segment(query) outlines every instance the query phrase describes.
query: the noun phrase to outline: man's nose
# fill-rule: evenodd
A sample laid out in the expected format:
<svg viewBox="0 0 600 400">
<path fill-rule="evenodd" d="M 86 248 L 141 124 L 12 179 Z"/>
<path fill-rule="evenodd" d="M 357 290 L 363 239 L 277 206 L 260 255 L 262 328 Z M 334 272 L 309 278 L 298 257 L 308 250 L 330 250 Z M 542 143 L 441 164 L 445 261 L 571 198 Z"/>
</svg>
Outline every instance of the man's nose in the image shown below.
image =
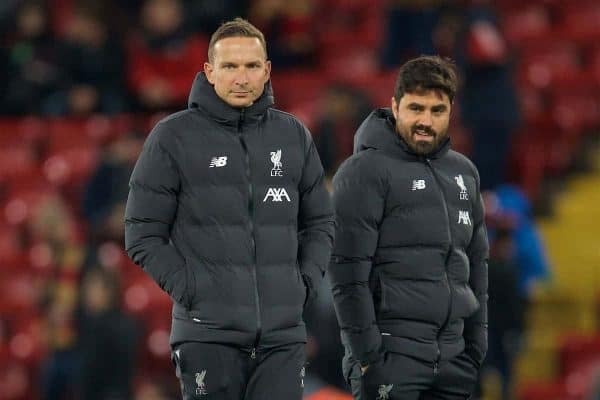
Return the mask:
<svg viewBox="0 0 600 400">
<path fill-rule="evenodd" d="M 248 74 L 246 69 L 245 68 L 241 68 L 236 75 L 235 83 L 239 85 L 246 85 L 248 82 Z"/>
<path fill-rule="evenodd" d="M 430 127 L 432 124 L 432 115 L 430 111 L 426 111 L 424 112 L 423 112 L 419 119 L 418 123 L 421 125 Z"/>
</svg>

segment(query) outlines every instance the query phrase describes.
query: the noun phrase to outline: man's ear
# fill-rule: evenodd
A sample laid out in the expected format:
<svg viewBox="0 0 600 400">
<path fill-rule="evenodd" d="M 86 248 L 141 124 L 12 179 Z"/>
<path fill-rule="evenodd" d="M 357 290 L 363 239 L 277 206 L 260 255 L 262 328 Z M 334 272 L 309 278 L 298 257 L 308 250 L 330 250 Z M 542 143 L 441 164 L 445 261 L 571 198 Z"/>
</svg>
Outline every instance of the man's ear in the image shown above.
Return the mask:
<svg viewBox="0 0 600 400">
<path fill-rule="evenodd" d="M 393 114 L 395 119 L 397 120 L 398 116 L 397 117 L 398 104 L 396 101 L 395 97 L 393 96 L 391 99 L 391 104 L 392 112 Z"/>
<path fill-rule="evenodd" d="M 207 62 L 205 62 L 204 65 L 204 71 L 208 81 L 212 84 L 214 84 L 213 74 L 214 70 L 214 69 L 211 63 Z"/>
<path fill-rule="evenodd" d="M 270 60 L 266 60 L 265 65 L 266 77 L 266 81 L 270 80 L 271 72 L 272 65 Z"/>
</svg>

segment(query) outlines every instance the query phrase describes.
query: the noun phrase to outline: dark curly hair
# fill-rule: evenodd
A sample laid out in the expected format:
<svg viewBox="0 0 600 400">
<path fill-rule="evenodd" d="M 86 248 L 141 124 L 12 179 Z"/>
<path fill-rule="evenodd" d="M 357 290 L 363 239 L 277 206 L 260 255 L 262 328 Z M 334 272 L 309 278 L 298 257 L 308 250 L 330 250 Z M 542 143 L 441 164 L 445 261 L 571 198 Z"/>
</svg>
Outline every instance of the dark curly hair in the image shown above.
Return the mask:
<svg viewBox="0 0 600 400">
<path fill-rule="evenodd" d="M 457 73 L 455 64 L 449 59 L 442 58 L 438 56 L 421 56 L 407 62 L 400 68 L 394 91 L 394 97 L 398 103 L 405 93 L 411 93 L 427 91 L 431 90 L 444 92 L 447 95 L 451 103 L 456 95 L 457 87 Z"/>
</svg>

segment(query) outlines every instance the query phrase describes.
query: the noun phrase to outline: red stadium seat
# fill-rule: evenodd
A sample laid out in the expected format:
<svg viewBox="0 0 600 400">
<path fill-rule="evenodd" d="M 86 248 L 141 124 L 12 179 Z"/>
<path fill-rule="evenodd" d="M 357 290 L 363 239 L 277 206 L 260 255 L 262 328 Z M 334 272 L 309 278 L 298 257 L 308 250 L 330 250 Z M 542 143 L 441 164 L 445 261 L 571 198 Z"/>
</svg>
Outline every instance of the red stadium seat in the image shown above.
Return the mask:
<svg viewBox="0 0 600 400">
<path fill-rule="evenodd" d="M 319 17 L 317 22 L 319 31 L 319 48 L 321 53 L 334 49 L 339 48 L 344 44 L 350 43 L 349 49 L 355 47 L 378 48 L 382 38 L 384 25 L 382 21 L 384 6 L 380 0 L 365 1 L 361 0 L 326 0 L 318 3 L 321 8 L 318 13 Z"/>
<path fill-rule="evenodd" d="M 18 118 L 0 118 L 0 147 L 4 148 L 5 147 L 19 145 L 34 145 L 44 140 L 47 135 L 47 128 L 43 120 L 39 117 L 29 116 L 30 117 Z"/>
<path fill-rule="evenodd" d="M 518 88 L 521 110 L 523 114 L 523 117 L 526 123 L 534 124 L 539 123 L 545 119 L 551 118 L 546 109 L 545 97 L 541 91 L 535 88 L 526 86 Z"/>
<path fill-rule="evenodd" d="M 117 136 L 117 132 L 116 127 L 115 120 L 107 116 L 103 115 L 96 115 L 88 118 L 84 124 L 84 128 L 87 136 L 93 140 L 96 143 L 100 144 L 108 142 L 111 139 Z"/>
<path fill-rule="evenodd" d="M 316 126 L 319 108 L 318 102 L 314 101 L 309 101 L 307 102 L 294 104 L 289 110 L 290 113 L 294 115 L 313 133 Z"/>
<path fill-rule="evenodd" d="M 539 43 L 523 49 L 520 53 L 522 58 L 519 67 L 519 79 L 522 84 L 538 88 L 545 88 L 560 82 L 565 82 L 576 81 L 582 71 L 580 64 L 579 55 L 576 47 L 570 43 L 562 42 L 546 42 L 544 43 Z"/>
<path fill-rule="evenodd" d="M 0 293 L 2 293 L 2 299 L 0 302 L 0 314 L 5 315 L 17 315 L 23 313 L 30 313 L 34 311 L 38 304 L 40 294 L 35 284 L 34 277 L 30 274 L 21 272 L 21 273 L 12 272 L 9 274 L 2 274 L 0 277 Z"/>
<path fill-rule="evenodd" d="M 11 357 L 27 365 L 32 366 L 38 365 L 44 356 L 46 351 L 44 345 L 44 337 L 45 331 L 42 327 L 42 321 L 33 315 L 25 317 L 22 317 L 11 324 L 13 328 L 13 334 L 8 343 L 10 353 Z"/>
<path fill-rule="evenodd" d="M 600 101 L 595 93 L 575 92 L 558 94 L 552 100 L 550 110 L 555 122 L 565 131 L 570 132 L 574 135 L 578 135 L 582 129 L 590 129 L 600 127 Z"/>
<path fill-rule="evenodd" d="M 564 7 L 564 17 L 561 29 L 565 38 L 583 44 L 589 43 L 594 45 L 600 38 L 600 4 L 597 2 L 591 2 L 580 1 L 573 2 Z"/>
<path fill-rule="evenodd" d="M 559 360 L 561 374 L 565 376 L 569 375 L 585 366 L 600 362 L 600 335 L 591 336 L 587 336 L 576 334 L 572 334 L 562 338 L 559 350 Z"/>
<path fill-rule="evenodd" d="M 276 108 L 285 109 L 298 104 L 311 101 L 317 101 L 324 87 L 326 82 L 322 75 L 316 72 L 304 71 L 295 71 L 287 73 L 273 74 L 272 79 L 275 96 Z"/>
<path fill-rule="evenodd" d="M 93 144 L 93 140 L 86 133 L 86 121 L 82 119 L 64 119 L 52 119 L 48 120 L 48 126 L 50 134 L 49 138 L 48 149 L 51 153 L 75 147 L 79 147 Z"/>
<path fill-rule="evenodd" d="M 0 229 L 0 270 L 17 269 L 22 269 L 27 263 L 27 256 L 19 240 L 19 231 L 10 226 L 2 226 Z"/>
<path fill-rule="evenodd" d="M 34 150 L 35 149 L 30 146 L 17 145 L 19 146 L 0 147 L 0 182 L 21 181 L 35 179 L 41 172 Z"/>
<path fill-rule="evenodd" d="M 503 30 L 508 41 L 514 46 L 518 46 L 525 41 L 537 40 L 550 34 L 551 30 L 551 22 L 549 12 L 545 6 L 538 4 L 529 4 L 526 6 L 518 8 L 506 13 L 503 18 Z"/>
<path fill-rule="evenodd" d="M 10 225 L 18 225 L 27 221 L 33 214 L 36 208 L 46 199 L 52 196 L 55 192 L 47 184 L 34 182 L 21 182 L 10 187 L 9 193 L 3 205 L 3 214 L 2 218 Z"/>
<path fill-rule="evenodd" d="M 321 68 L 323 73 L 328 77 L 330 81 L 347 82 L 352 82 L 356 80 L 360 80 L 377 74 L 379 69 L 375 49 L 366 47 L 357 46 L 351 39 L 347 43 L 341 42 L 334 47 L 328 48 L 321 56 Z"/>
<path fill-rule="evenodd" d="M 510 165 L 509 175 L 512 181 L 516 182 L 523 190 L 529 199 L 535 199 L 539 194 L 544 174 L 545 163 L 544 142 L 537 137 L 548 134 L 548 130 L 542 130 L 543 135 L 537 132 L 536 128 L 531 127 L 524 129 L 522 133 L 515 135 L 515 139 L 512 145 L 511 156 L 512 161 Z"/>
<path fill-rule="evenodd" d="M 36 386 L 32 381 L 27 366 L 15 360 L 10 360 L 6 362 L 0 363 L 0 392 L 3 400 L 28 400 L 34 398 L 34 393 Z"/>
<path fill-rule="evenodd" d="M 84 144 L 79 146 L 74 145 L 49 154 L 43 163 L 43 169 L 44 175 L 49 182 L 57 186 L 74 185 L 80 184 L 86 181 L 91 175 L 95 169 L 98 162 L 99 154 L 98 147 L 91 144 Z"/>
<path fill-rule="evenodd" d="M 523 400 L 580 400 L 573 397 L 568 394 L 567 388 L 565 383 L 561 381 L 555 382 L 552 381 L 548 382 L 530 382 L 523 384 L 520 390 L 519 389 L 518 399 Z"/>
<path fill-rule="evenodd" d="M 600 87 L 600 46 L 596 46 L 596 47 L 590 50 L 589 56 L 588 71 L 594 82 L 597 87 Z"/>
</svg>

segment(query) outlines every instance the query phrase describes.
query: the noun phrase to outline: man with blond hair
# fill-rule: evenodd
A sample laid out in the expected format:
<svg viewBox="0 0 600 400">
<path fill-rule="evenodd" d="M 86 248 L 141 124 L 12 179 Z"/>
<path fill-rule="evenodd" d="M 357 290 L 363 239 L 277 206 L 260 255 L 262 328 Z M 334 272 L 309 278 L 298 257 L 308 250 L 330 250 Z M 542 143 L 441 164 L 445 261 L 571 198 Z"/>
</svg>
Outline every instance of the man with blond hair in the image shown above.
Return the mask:
<svg viewBox="0 0 600 400">
<path fill-rule="evenodd" d="M 334 234 L 332 207 L 325 186 L 322 166 L 308 130 L 292 115 L 274 109 L 270 78 L 271 64 L 267 57 L 265 40 L 261 32 L 248 22 L 239 18 L 222 24 L 211 38 L 207 61 L 192 86 L 187 110 L 168 116 L 156 125 L 146 142 L 131 178 L 126 214 L 126 249 L 133 261 L 141 266 L 174 301 L 171 340 L 173 356 L 184 399 L 287 399 L 301 400 L 304 374 L 306 331 L 302 313 L 328 263 Z"/>
</svg>

